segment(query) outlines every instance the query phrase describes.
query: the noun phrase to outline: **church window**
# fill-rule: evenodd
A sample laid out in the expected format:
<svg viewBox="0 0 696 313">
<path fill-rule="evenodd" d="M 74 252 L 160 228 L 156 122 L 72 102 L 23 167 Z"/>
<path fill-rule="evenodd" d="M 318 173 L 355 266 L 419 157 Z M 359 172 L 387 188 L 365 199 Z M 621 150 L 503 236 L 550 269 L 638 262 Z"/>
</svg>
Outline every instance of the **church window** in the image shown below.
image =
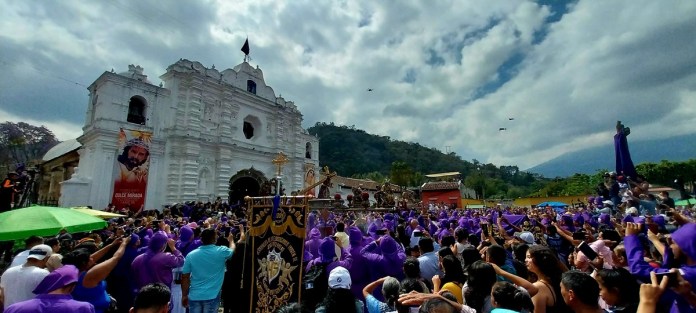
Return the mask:
<svg viewBox="0 0 696 313">
<path fill-rule="evenodd" d="M 254 134 L 254 129 L 253 125 L 249 122 L 245 121 L 243 125 L 243 131 L 246 138 L 247 139 L 249 139 L 253 138 Z"/>
<path fill-rule="evenodd" d="M 134 96 L 130 98 L 128 110 L 127 121 L 131 123 L 139 124 L 144 125 L 145 123 L 145 113 L 146 103 L 145 99 L 139 96 Z"/>
<path fill-rule="evenodd" d="M 247 91 L 252 93 L 255 94 L 256 94 L 256 83 L 252 80 L 247 80 Z"/>
<path fill-rule="evenodd" d="M 311 159 L 311 156 L 312 146 L 310 142 L 307 142 L 306 145 L 306 149 L 305 156 L 307 159 Z"/>
<path fill-rule="evenodd" d="M 242 131 L 245 138 L 249 140 L 255 141 L 256 139 L 261 137 L 263 129 L 262 123 L 258 117 L 253 115 L 247 115 L 243 120 L 243 124 Z"/>
</svg>

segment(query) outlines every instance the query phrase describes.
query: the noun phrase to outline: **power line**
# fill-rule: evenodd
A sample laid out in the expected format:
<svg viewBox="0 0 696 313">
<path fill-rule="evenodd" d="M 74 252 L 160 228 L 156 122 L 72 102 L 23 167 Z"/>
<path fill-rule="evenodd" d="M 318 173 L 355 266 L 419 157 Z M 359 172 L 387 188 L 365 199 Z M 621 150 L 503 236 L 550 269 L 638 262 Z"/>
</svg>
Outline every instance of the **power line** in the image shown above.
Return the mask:
<svg viewBox="0 0 696 313">
<path fill-rule="evenodd" d="M 67 78 L 44 71 L 43 71 L 36 69 L 32 63 L 28 63 L 28 68 L 40 74 L 46 75 L 52 77 L 56 79 L 62 80 L 69 83 L 87 88 L 89 87 L 89 86 Z M 0 65 L 2 65 L 11 68 L 11 64 L 4 60 L 0 59 Z"/>
</svg>

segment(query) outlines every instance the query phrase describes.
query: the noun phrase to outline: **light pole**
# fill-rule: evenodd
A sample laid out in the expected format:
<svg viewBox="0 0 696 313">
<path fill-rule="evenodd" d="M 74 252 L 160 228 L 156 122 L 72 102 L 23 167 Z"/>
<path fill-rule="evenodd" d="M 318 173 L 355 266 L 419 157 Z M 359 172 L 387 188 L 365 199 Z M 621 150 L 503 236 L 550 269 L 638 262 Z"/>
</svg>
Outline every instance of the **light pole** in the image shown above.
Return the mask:
<svg viewBox="0 0 696 313">
<path fill-rule="evenodd" d="M 482 193 L 482 197 L 483 201 L 484 209 L 486 208 L 485 189 L 486 187 L 484 174 L 483 176 L 482 171 L 483 173 L 482 166 L 478 164 L 477 169 L 482 180 L 482 186 L 481 184 Z"/>
</svg>

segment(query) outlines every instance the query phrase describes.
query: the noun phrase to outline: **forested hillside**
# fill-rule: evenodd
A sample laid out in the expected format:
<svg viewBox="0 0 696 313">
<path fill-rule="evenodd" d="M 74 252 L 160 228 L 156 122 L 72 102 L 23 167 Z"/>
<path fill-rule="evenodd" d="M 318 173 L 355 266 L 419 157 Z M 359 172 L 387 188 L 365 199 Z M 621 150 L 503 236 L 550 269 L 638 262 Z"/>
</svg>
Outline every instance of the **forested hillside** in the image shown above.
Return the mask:
<svg viewBox="0 0 696 313">
<path fill-rule="evenodd" d="M 389 137 L 373 135 L 357 128 L 324 123 L 318 123 L 308 129 L 310 133 L 319 137 L 320 143 L 320 158 L 321 166 L 328 166 L 342 176 L 361 178 L 368 178 L 379 181 L 389 177 L 392 182 L 404 186 L 417 186 L 425 181 L 424 174 L 456 171 L 461 173 L 466 185 L 474 189 L 479 196 L 483 194 L 485 185 L 485 196 L 516 197 L 523 196 L 539 190 L 545 183 L 542 177 L 521 171 L 517 166 L 498 166 L 480 163 L 476 160 L 466 161 L 453 152 L 446 154 L 436 149 L 430 148 L 414 143 L 393 140 Z"/>
</svg>

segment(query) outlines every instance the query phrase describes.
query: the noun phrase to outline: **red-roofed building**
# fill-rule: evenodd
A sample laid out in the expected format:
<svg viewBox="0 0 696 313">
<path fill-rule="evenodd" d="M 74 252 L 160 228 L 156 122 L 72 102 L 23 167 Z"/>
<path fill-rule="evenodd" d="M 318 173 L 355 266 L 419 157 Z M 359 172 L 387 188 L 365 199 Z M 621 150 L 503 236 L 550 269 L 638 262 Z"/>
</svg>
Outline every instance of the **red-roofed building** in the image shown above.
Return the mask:
<svg viewBox="0 0 696 313">
<path fill-rule="evenodd" d="M 436 204 L 439 203 L 452 204 L 458 207 L 460 206 L 462 196 L 461 193 L 461 182 L 454 182 L 436 181 L 434 182 L 427 182 L 421 186 L 421 199 L 423 203 L 432 203 Z"/>
</svg>

